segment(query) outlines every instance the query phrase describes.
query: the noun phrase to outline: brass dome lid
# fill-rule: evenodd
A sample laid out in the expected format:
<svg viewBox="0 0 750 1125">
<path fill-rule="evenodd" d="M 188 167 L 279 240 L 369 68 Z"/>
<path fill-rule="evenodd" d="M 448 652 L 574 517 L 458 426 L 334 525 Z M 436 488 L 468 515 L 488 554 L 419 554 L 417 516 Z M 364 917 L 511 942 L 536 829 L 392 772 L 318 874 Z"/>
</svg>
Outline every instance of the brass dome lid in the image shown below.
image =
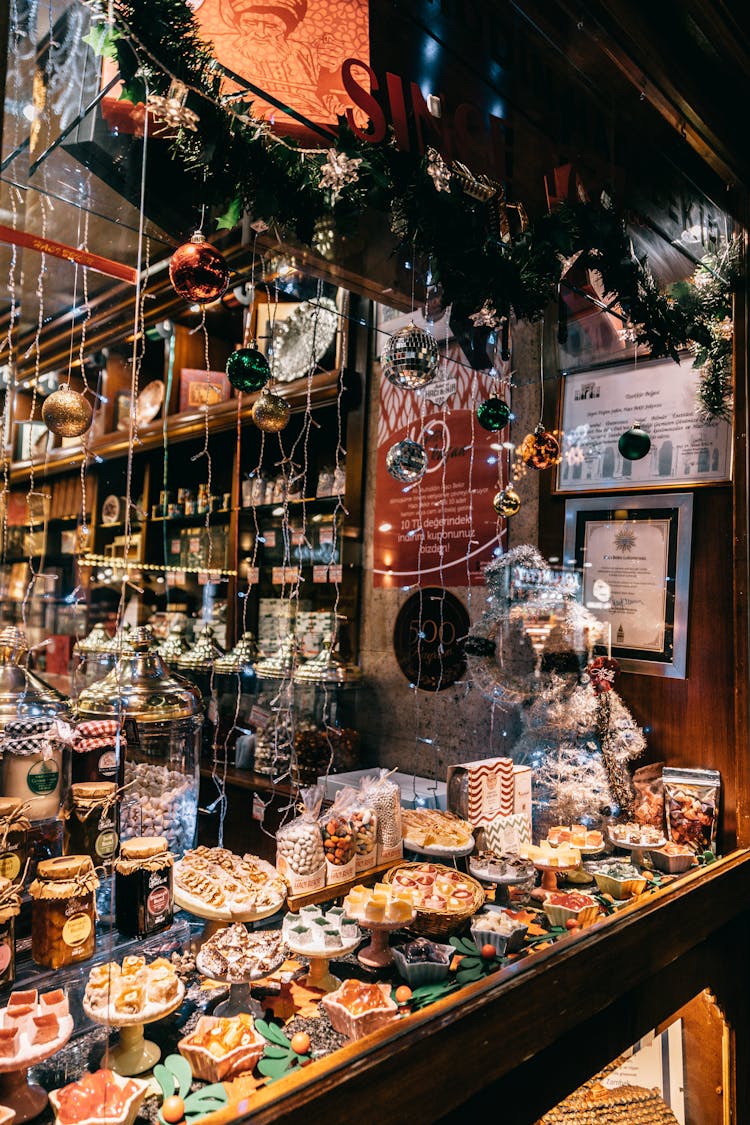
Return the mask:
<svg viewBox="0 0 750 1125">
<path fill-rule="evenodd" d="M 300 660 L 301 648 L 296 638 L 291 634 L 281 642 L 275 654 L 263 658 L 256 663 L 255 670 L 256 674 L 259 678 L 278 679 L 290 678 Z"/>
<path fill-rule="evenodd" d="M 237 673 L 253 666 L 258 656 L 258 648 L 256 638 L 252 632 L 246 631 L 232 650 L 216 660 L 214 666 L 215 671 L 220 674 L 226 674 Z"/>
<path fill-rule="evenodd" d="M 78 655 L 82 656 L 107 652 L 111 639 L 109 634 L 102 623 L 96 623 L 87 636 L 79 639 L 73 646 L 73 652 Z"/>
<path fill-rule="evenodd" d="M 326 647 L 315 656 L 298 667 L 294 675 L 294 683 L 358 683 L 361 679 L 362 673 L 358 666 L 343 659 L 337 649 Z"/>
<path fill-rule="evenodd" d="M 179 676 L 170 674 L 152 642 L 153 636 L 150 628 L 146 626 L 134 630 L 128 640 L 128 648 L 122 652 L 117 664 L 104 678 L 82 691 L 78 698 L 78 711 L 80 720 L 118 716 L 132 717 L 144 722 L 156 722 L 193 717 L 202 711 L 201 695 L 194 686 Z"/>
<path fill-rule="evenodd" d="M 181 655 L 176 662 L 179 668 L 193 670 L 210 671 L 216 659 L 224 656 L 224 651 L 215 639 L 214 630 L 210 625 L 205 625 L 200 631 L 193 646 Z"/>
<path fill-rule="evenodd" d="M 16 627 L 7 627 L 0 630 L 0 729 L 13 720 L 23 717 L 68 717 L 68 700 L 61 692 L 27 669 L 28 646 L 23 630 Z"/>
</svg>

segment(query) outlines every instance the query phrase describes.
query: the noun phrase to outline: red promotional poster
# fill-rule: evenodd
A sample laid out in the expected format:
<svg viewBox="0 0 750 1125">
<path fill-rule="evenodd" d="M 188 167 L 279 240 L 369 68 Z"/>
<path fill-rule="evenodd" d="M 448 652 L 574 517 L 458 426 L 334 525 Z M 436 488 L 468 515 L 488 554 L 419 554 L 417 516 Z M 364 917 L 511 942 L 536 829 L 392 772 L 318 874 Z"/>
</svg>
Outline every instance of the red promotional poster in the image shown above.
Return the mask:
<svg viewBox="0 0 750 1125">
<path fill-rule="evenodd" d="M 373 579 L 375 587 L 450 586 L 480 585 L 483 581 L 483 571 L 505 534 L 504 522 L 497 519 L 491 503 L 495 494 L 507 481 L 507 455 L 502 446 L 509 432 L 489 433 L 477 423 L 475 407 L 497 387 L 497 381 L 471 369 L 455 340 L 440 350 L 444 356 L 437 379 L 420 394 L 394 386 L 381 375 L 378 433 Z M 389 448 L 408 437 L 423 444 L 428 454 L 428 468 L 420 482 L 410 485 L 396 480 L 387 472 L 386 459 Z"/>
</svg>

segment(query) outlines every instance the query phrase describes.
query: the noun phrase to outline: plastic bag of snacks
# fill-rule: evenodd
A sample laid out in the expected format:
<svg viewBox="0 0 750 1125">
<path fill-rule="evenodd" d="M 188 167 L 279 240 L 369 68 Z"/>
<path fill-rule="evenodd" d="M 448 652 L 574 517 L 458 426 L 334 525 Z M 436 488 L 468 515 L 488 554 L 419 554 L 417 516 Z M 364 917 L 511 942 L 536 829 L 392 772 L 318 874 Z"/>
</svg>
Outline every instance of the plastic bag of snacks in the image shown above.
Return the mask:
<svg viewBox="0 0 750 1125">
<path fill-rule="evenodd" d="M 356 854 L 355 831 L 351 816 L 353 803 L 357 798 L 356 792 L 350 788 L 345 788 L 337 792 L 332 806 L 320 817 L 320 826 L 326 863 L 326 883 L 332 885 L 344 882 L 354 877 L 356 873 Z"/>
<path fill-rule="evenodd" d="M 294 895 L 324 888 L 326 878 L 326 863 L 320 826 L 318 821 L 324 793 L 322 786 L 315 786 L 301 791 L 300 796 L 302 811 L 296 819 L 280 827 L 276 834 L 277 850 L 276 867 L 287 881 Z"/>
<path fill-rule="evenodd" d="M 663 763 L 659 762 L 639 768 L 633 775 L 634 798 L 633 803 L 633 819 L 641 824 L 664 829 L 664 791 L 662 775 Z"/>
<path fill-rule="evenodd" d="M 366 792 L 361 784 L 358 792 L 354 792 L 350 814 L 355 836 L 356 866 L 356 871 L 360 872 L 368 870 L 376 865 L 378 856 L 378 842 L 377 838 L 378 818 L 377 812 L 369 803 Z"/>
<path fill-rule="evenodd" d="M 697 853 L 708 850 L 715 852 L 721 781 L 719 772 L 714 770 L 664 767 L 663 778 L 668 837 L 673 843 L 688 845 Z"/>
<path fill-rule="evenodd" d="M 389 771 L 382 769 L 376 777 L 362 779 L 361 792 L 368 805 L 377 812 L 378 862 L 382 863 L 403 857 L 402 823 L 401 818 L 401 794 L 398 785 L 391 781 Z"/>
</svg>

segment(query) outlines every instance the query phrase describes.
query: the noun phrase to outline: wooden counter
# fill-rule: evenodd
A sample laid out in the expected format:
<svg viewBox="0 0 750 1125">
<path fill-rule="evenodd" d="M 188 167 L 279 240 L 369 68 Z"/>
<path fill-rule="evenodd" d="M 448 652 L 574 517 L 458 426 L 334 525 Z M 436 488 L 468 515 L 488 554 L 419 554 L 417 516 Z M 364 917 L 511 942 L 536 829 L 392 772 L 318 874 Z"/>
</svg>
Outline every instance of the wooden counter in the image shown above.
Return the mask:
<svg viewBox="0 0 750 1125">
<path fill-rule="evenodd" d="M 211 1119 L 219 1124 L 251 1115 L 253 1125 L 280 1121 L 313 1125 L 366 1118 L 389 1123 L 458 1122 L 502 1120 L 503 1125 L 529 1125 L 651 1029 L 668 1020 L 704 989 L 711 990 L 729 1025 L 731 1120 L 740 1121 L 733 1109 L 750 1105 L 750 973 L 748 969 L 747 936 L 750 919 L 750 852 L 741 850 L 609 918 L 585 934 L 572 936 L 403 1020 L 369 1039 L 364 1051 L 352 1045 L 259 1092 Z M 718 1115 L 690 1125 L 711 1125 L 724 1119 L 717 1104 Z"/>
</svg>

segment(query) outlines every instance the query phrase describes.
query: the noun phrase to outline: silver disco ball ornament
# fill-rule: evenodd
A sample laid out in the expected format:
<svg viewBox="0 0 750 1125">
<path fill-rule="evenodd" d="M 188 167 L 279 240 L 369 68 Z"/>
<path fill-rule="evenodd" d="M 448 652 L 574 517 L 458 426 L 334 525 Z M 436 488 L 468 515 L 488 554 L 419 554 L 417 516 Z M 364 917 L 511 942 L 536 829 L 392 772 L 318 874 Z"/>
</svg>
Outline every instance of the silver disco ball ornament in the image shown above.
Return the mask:
<svg viewBox="0 0 750 1125">
<path fill-rule="evenodd" d="M 426 472 L 428 460 L 425 448 L 420 444 L 410 439 L 406 439 L 392 445 L 386 454 L 386 467 L 388 472 L 394 479 L 406 484 L 413 484 L 420 480 Z"/>
<path fill-rule="evenodd" d="M 394 385 L 403 389 L 416 390 L 429 384 L 436 376 L 439 364 L 439 353 L 437 340 L 429 333 L 411 323 L 391 334 L 381 354 L 382 370 L 387 379 Z"/>
</svg>

